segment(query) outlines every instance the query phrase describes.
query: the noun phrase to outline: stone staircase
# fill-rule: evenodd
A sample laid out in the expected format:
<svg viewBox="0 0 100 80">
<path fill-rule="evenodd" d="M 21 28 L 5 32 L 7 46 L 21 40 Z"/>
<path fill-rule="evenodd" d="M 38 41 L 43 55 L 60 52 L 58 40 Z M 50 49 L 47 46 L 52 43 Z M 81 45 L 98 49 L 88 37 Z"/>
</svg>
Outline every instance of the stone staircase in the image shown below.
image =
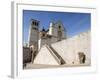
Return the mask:
<svg viewBox="0 0 100 80">
<path fill-rule="evenodd" d="M 64 60 L 58 53 L 51 45 L 46 45 L 47 49 L 49 50 L 51 54 L 55 59 L 58 63 L 60 65 L 62 65 L 66 63 Z"/>
</svg>

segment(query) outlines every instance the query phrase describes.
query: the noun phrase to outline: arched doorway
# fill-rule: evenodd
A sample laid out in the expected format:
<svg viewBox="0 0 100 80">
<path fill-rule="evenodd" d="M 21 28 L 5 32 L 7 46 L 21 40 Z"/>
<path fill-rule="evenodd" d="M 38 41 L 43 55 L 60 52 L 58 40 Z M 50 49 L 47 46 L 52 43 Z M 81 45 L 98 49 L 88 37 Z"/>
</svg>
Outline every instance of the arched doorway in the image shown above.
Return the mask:
<svg viewBox="0 0 100 80">
<path fill-rule="evenodd" d="M 85 56 L 84 52 L 78 52 L 79 62 L 80 64 L 84 64 L 86 60 L 86 54 Z"/>
</svg>

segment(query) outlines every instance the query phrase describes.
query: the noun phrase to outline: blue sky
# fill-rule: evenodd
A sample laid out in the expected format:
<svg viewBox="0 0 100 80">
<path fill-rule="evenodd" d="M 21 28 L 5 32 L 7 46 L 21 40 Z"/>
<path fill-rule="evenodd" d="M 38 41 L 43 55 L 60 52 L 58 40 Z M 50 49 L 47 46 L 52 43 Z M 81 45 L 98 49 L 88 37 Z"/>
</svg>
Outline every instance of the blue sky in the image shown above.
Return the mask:
<svg viewBox="0 0 100 80">
<path fill-rule="evenodd" d="M 71 37 L 80 33 L 86 31 L 90 30 L 91 26 L 91 14 L 89 13 L 82 13 L 68 12 L 58 12 L 44 11 L 37 11 L 27 10 L 23 10 L 23 37 L 24 43 L 28 42 L 29 29 L 30 21 L 31 19 L 35 19 L 40 21 L 40 29 L 44 28 L 43 27 L 47 29 L 49 28 L 49 26 L 50 22 L 55 21 L 53 22 L 62 21 L 63 24 L 66 30 L 66 33 L 68 37 Z"/>
</svg>

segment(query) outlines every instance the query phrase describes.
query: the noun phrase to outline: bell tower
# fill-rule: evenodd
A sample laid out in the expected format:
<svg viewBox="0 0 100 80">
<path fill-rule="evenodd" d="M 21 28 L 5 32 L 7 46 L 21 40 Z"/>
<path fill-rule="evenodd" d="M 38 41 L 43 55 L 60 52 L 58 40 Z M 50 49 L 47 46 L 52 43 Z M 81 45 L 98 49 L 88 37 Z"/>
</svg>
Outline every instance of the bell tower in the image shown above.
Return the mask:
<svg viewBox="0 0 100 80">
<path fill-rule="evenodd" d="M 58 22 L 53 23 L 55 22 L 51 22 L 50 25 L 48 34 L 51 35 L 52 35 L 52 40 L 51 41 L 52 43 L 63 40 L 64 39 L 66 39 L 66 31 L 64 27 L 64 26 L 61 21 L 56 21 Z"/>
<path fill-rule="evenodd" d="M 38 50 L 38 44 L 39 32 L 39 21 L 38 21 L 34 19 L 31 20 L 30 28 L 29 31 L 30 29 L 29 34 L 29 47 L 33 45 L 34 47 L 35 45 L 35 49 Z"/>
<path fill-rule="evenodd" d="M 66 34 L 65 29 L 62 23 L 63 22 L 58 22 L 57 25 L 57 35 L 58 39 L 56 40 L 60 41 L 64 39 L 66 39 Z"/>
</svg>

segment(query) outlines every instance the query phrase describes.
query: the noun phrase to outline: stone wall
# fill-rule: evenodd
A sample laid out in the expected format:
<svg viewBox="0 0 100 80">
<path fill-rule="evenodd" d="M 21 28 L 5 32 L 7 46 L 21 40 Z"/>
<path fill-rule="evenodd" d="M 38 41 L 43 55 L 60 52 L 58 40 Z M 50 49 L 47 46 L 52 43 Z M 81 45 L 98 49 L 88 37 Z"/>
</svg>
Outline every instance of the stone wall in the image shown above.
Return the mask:
<svg viewBox="0 0 100 80">
<path fill-rule="evenodd" d="M 23 47 L 23 63 L 31 62 L 31 59 L 32 55 L 30 49 L 27 47 Z"/>
<path fill-rule="evenodd" d="M 66 63 L 66 65 L 79 65 L 80 63 L 79 59 L 79 55 L 77 54 L 81 53 L 85 53 L 84 54 L 86 57 L 85 63 L 83 64 L 88 65 L 92 64 L 91 63 L 91 52 L 90 48 L 91 48 L 90 42 L 91 44 L 90 35 L 90 31 L 86 32 L 85 32 L 75 36 L 61 41 L 51 44 L 51 45 L 57 52 L 64 60 Z M 54 58 L 50 53 L 50 51 L 45 47 L 47 46 L 43 46 L 39 52 L 36 58 L 35 59 L 35 64 L 47 64 L 51 65 L 49 64 L 53 65 L 51 64 L 55 65 L 58 65 L 56 61 L 57 60 L 52 58 Z"/>
<path fill-rule="evenodd" d="M 85 32 L 71 38 L 65 39 L 67 40 L 63 40 L 59 42 L 52 44 L 52 46 L 62 57 L 66 62 L 68 64 L 81 64 L 79 62 L 79 58 L 78 53 L 81 52 L 85 54 L 86 56 L 86 60 L 85 64 L 89 65 L 91 62 L 91 54 L 90 49 L 91 47 L 90 42 L 91 44 L 90 37 L 90 31 L 86 32 Z"/>
</svg>

